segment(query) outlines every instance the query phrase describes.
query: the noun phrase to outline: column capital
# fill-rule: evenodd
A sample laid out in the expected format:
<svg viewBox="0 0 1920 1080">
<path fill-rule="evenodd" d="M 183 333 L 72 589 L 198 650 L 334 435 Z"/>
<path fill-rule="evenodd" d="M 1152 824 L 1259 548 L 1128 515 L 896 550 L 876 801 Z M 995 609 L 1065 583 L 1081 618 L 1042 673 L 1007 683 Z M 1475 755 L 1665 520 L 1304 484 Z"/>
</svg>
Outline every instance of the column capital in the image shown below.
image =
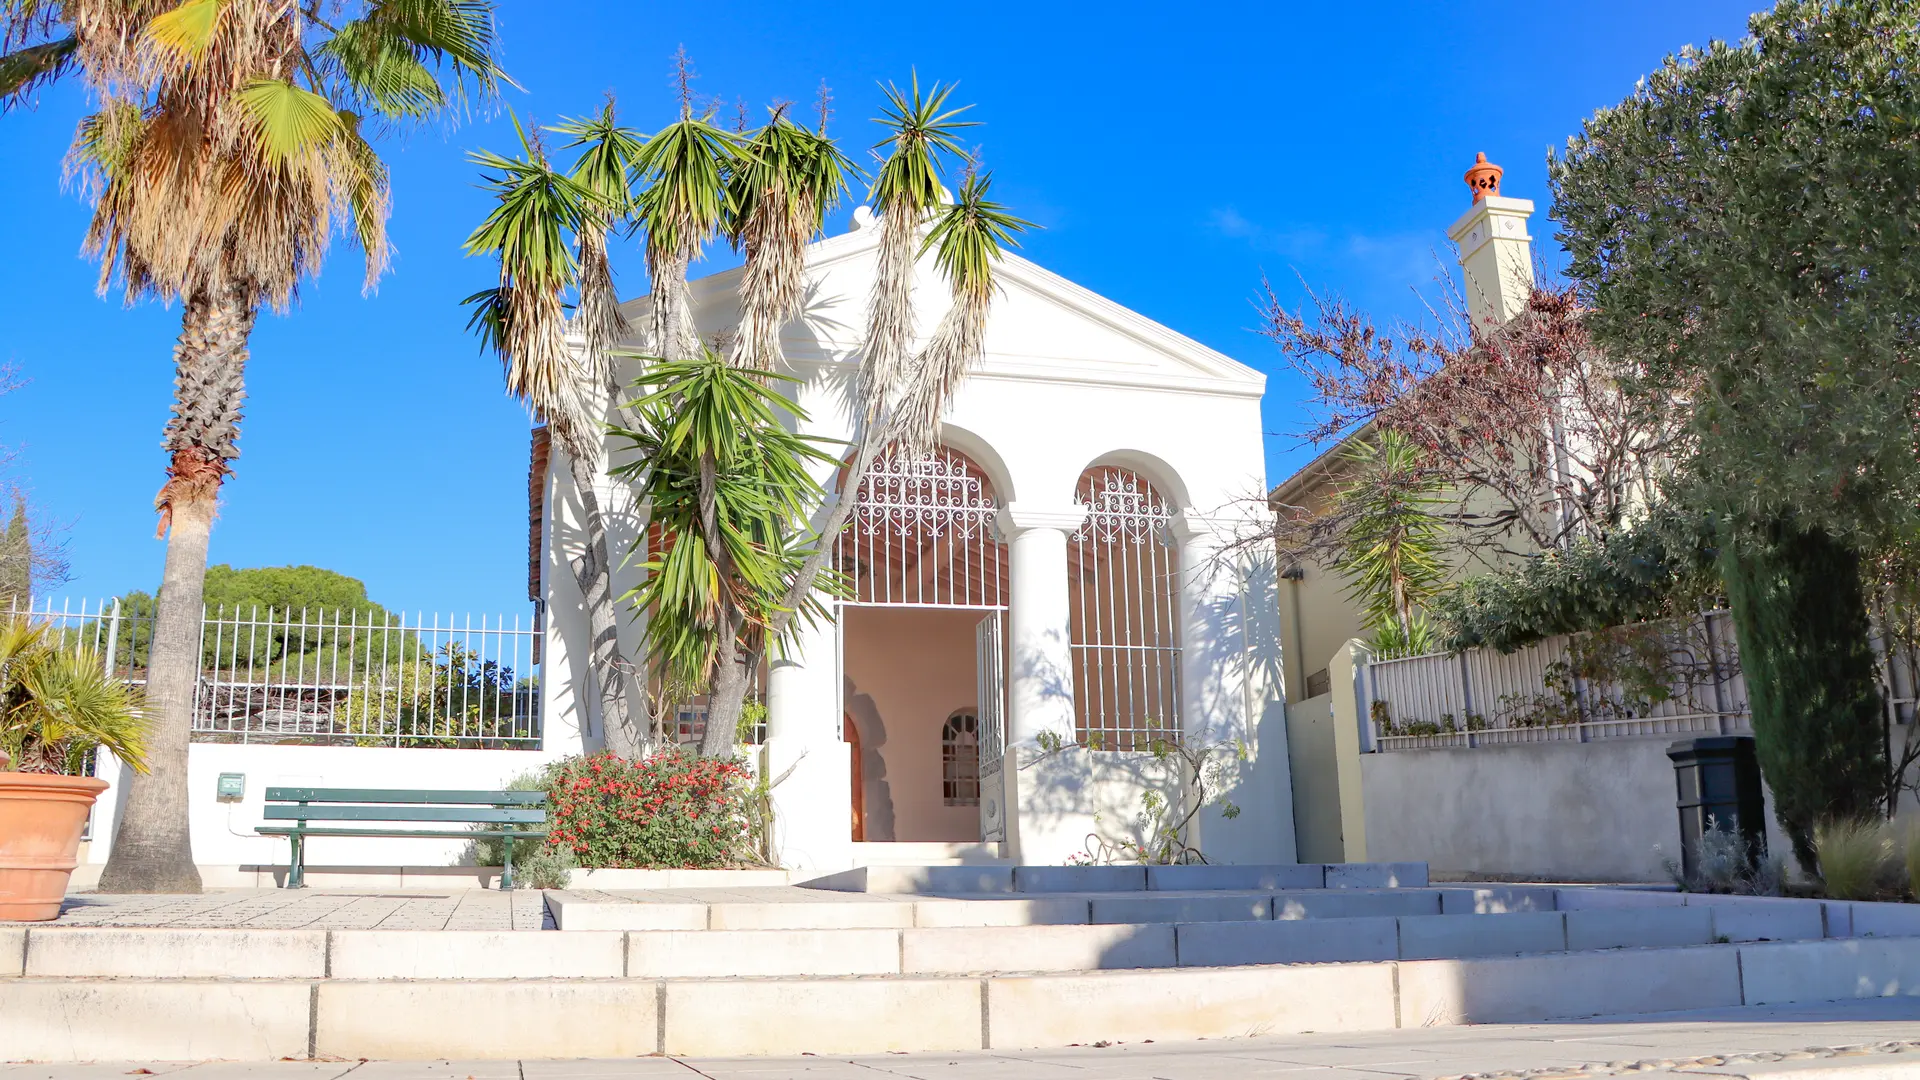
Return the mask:
<svg viewBox="0 0 1920 1080">
<path fill-rule="evenodd" d="M 1008 504 L 998 512 L 997 521 L 1001 533 L 1010 540 L 1023 533 L 1038 529 L 1053 529 L 1065 533 L 1078 529 L 1088 515 L 1088 507 L 1083 504 L 1043 504 L 1015 502 Z"/>
</svg>

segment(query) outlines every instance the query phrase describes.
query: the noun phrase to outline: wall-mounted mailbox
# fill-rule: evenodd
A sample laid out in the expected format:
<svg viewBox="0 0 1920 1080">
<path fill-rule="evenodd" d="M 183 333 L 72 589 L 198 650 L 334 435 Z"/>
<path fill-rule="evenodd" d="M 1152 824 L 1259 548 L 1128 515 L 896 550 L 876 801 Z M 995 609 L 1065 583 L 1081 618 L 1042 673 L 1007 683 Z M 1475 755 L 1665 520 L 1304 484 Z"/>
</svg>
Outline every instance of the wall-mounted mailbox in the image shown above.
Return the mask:
<svg viewBox="0 0 1920 1080">
<path fill-rule="evenodd" d="M 245 776 L 241 773 L 222 773 L 218 775 L 217 790 L 217 799 L 221 802 L 238 802 L 244 800 L 245 790 Z"/>
</svg>

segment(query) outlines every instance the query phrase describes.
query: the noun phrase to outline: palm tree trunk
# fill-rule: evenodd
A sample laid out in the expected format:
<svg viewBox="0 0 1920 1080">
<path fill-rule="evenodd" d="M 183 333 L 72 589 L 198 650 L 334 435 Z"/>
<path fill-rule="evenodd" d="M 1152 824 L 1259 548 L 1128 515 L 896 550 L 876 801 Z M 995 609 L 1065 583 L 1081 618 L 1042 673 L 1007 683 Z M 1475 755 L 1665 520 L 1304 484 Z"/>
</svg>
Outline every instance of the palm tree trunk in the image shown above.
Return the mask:
<svg viewBox="0 0 1920 1080">
<path fill-rule="evenodd" d="M 587 610 L 590 632 L 589 664 L 598 692 L 606 748 L 625 759 L 641 756 L 649 741 L 645 700 L 640 694 L 633 667 L 620 647 L 612 593 L 611 563 L 605 521 L 596 494 L 594 468 L 585 455 L 564 450 L 581 504 L 586 543 L 578 557 L 569 556 L 568 561 Z"/>
<path fill-rule="evenodd" d="M 213 295 L 197 294 L 187 302 L 176 350 L 175 399 L 164 442 L 171 455 L 167 481 L 156 500 L 167 545 L 162 585 L 157 600 L 146 692 L 152 724 L 149 734 L 149 775 L 126 772 L 127 797 L 100 887 L 105 892 L 198 893 L 202 885 L 192 855 L 188 791 L 188 757 L 197 684 L 201 666 L 204 583 L 210 534 L 222 483 L 236 455 L 249 338 L 256 314 L 250 291 L 236 285 Z"/>
</svg>

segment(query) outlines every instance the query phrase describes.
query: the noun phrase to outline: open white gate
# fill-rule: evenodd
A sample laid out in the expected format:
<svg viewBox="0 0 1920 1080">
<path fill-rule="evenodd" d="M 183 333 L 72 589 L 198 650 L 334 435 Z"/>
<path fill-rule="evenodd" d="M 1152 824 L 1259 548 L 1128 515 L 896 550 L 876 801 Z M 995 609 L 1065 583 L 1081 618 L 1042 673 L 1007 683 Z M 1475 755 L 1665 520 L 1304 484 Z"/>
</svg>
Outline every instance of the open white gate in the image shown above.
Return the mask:
<svg viewBox="0 0 1920 1080">
<path fill-rule="evenodd" d="M 1004 773 L 1005 703 L 1004 656 L 1000 612 L 994 612 L 982 619 L 976 627 L 976 647 L 978 710 L 979 809 L 982 842 L 1003 842 L 1007 839 L 1006 818 L 1006 787 Z"/>
</svg>

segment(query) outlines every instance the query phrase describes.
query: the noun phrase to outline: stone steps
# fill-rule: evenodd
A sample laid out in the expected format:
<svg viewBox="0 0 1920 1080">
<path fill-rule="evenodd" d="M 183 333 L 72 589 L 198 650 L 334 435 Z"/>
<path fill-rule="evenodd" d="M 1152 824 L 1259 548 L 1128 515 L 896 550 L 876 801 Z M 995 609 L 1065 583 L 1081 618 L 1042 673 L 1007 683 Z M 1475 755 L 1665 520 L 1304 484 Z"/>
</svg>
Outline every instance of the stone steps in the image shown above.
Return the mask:
<svg viewBox="0 0 1920 1080">
<path fill-rule="evenodd" d="M 0 929 L 0 975 L 61 978 L 426 980 L 765 977 L 993 974 L 1470 958 L 1619 949 L 1700 946 L 1729 941 L 1822 939 L 1819 917 L 1758 923 L 1744 910 L 1685 907 L 1254 920 L 1061 923 L 1042 925 L 529 931 L 250 929 L 64 927 Z M 902 912 L 918 905 L 870 905 L 878 912 Z M 815 905 L 768 905 L 805 911 Z"/>
<path fill-rule="evenodd" d="M 1425 863 L 1306 864 L 1150 866 L 1018 866 L 1006 864 L 914 864 L 903 862 L 862 866 L 797 882 L 801 887 L 835 891 L 893 894 L 938 894 L 1138 892 L 1177 891 L 1384 888 L 1425 887 L 1429 880 Z"/>
<path fill-rule="evenodd" d="M 1920 938 L 1732 944 L 1562 952 L 1509 957 L 1006 975 L 881 975 L 801 978 L 354 978 L 345 973 L 372 960 L 346 932 L 334 932 L 339 968 L 315 977 L 239 979 L 17 976 L 0 979 L 0 1057 L 36 1061 L 333 1058 L 442 1059 L 864 1053 L 1055 1046 L 1092 1042 L 1213 1038 L 1263 1034 L 1352 1032 L 1453 1024 L 1539 1022 L 1597 1016 L 1920 993 Z M 605 956 L 622 935 L 504 934 L 552 949 L 582 948 Z M 314 959 L 312 944 L 259 938 L 253 970 Z M 406 945 L 416 972 L 485 944 L 515 949 L 522 946 L 468 939 L 450 952 Z M 368 949 L 393 954 L 410 932 L 369 932 Z M 197 970 L 187 950 L 180 949 L 178 971 Z M 22 943 L 29 958 L 38 934 L 36 929 Z"/>
</svg>

